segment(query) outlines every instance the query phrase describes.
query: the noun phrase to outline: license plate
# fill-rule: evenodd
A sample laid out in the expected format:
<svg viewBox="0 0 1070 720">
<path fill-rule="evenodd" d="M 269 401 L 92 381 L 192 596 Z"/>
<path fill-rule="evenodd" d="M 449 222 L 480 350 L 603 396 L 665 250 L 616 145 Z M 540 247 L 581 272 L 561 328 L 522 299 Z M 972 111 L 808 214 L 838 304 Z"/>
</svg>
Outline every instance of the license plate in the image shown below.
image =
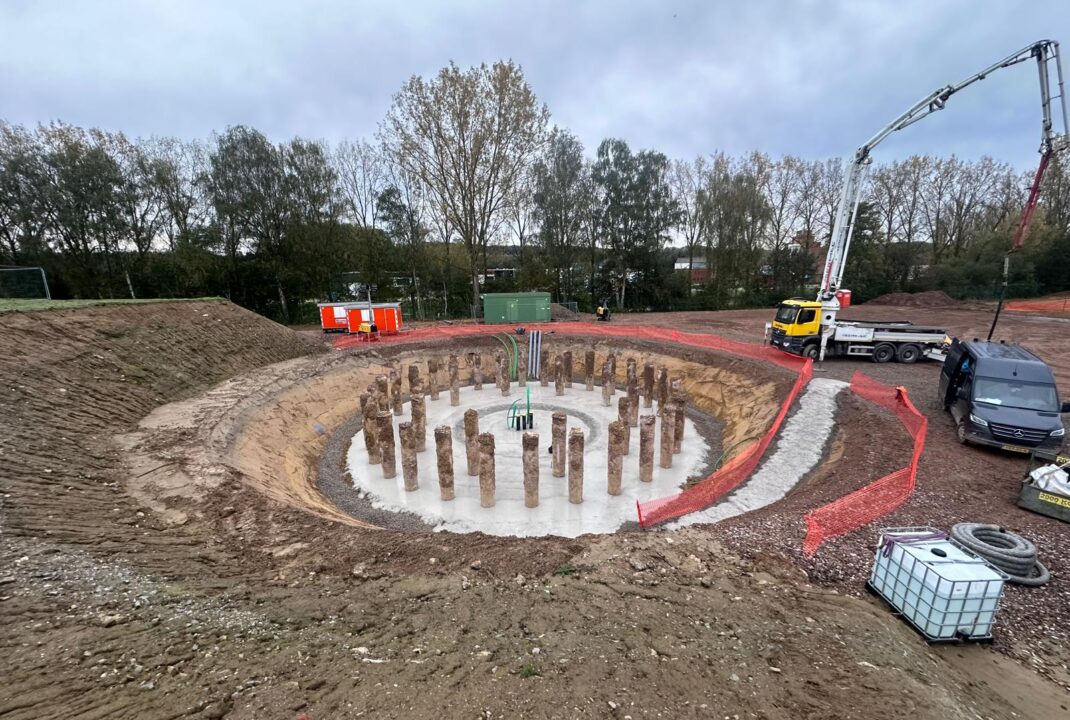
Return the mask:
<svg viewBox="0 0 1070 720">
<path fill-rule="evenodd" d="M 1030 449 L 1017 446 L 1009 445 L 1004 444 L 1000 446 L 1004 450 L 1024 454 L 1028 454 L 1031 452 Z"/>
</svg>

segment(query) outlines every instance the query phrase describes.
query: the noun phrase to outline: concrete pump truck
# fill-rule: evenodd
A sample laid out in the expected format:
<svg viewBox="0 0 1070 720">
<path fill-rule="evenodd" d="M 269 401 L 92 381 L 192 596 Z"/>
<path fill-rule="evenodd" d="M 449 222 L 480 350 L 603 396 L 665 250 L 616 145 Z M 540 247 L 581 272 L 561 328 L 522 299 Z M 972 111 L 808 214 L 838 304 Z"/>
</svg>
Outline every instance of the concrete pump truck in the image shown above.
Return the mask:
<svg viewBox="0 0 1070 720">
<path fill-rule="evenodd" d="M 879 363 L 893 361 L 912 363 L 923 357 L 943 360 L 942 348 L 948 339 L 944 329 L 915 326 L 904 320 L 881 322 L 859 322 L 837 319 L 838 312 L 850 303 L 850 292 L 840 288 L 872 149 L 888 136 L 942 109 L 953 94 L 985 78 L 994 71 L 1033 59 L 1037 64 L 1040 83 L 1042 118 L 1041 160 L 1009 252 L 1016 252 L 1024 240 L 1035 208 L 1044 172 L 1054 154 L 1067 147 L 1067 115 L 1058 42 L 1043 39 L 1032 44 L 956 84 L 943 87 L 929 94 L 869 139 L 845 164 L 845 180 L 834 221 L 820 285 L 815 302 L 794 297 L 779 304 L 773 322 L 766 326 L 769 343 L 785 351 L 819 360 L 829 356 L 868 357 Z M 1052 100 L 1058 98 L 1063 133 L 1053 131 Z M 1009 253 L 1004 264 L 1003 288 L 1006 289 Z M 1058 92 L 1052 96 L 1052 84 Z"/>
</svg>

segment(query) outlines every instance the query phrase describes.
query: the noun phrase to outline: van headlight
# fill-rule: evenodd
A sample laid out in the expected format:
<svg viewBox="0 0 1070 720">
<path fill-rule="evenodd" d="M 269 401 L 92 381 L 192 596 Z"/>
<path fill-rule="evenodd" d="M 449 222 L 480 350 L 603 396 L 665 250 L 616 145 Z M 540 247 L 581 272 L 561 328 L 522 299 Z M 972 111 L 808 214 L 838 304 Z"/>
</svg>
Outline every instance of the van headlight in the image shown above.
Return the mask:
<svg viewBox="0 0 1070 720">
<path fill-rule="evenodd" d="M 1050 434 L 1051 437 L 1063 437 L 1065 434 L 1065 428 L 1059 428 L 1059 429 L 1052 431 Z"/>
<path fill-rule="evenodd" d="M 988 427 L 988 422 L 985 420 L 972 413 L 969 416 L 970 421 L 975 424 L 981 427 Z"/>
</svg>

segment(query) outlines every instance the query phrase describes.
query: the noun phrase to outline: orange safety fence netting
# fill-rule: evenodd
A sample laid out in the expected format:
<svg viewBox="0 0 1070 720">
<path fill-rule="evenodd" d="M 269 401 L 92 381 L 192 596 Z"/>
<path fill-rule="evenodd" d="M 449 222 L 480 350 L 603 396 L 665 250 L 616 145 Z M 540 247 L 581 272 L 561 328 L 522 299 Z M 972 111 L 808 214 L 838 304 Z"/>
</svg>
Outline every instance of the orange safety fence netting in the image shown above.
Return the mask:
<svg viewBox="0 0 1070 720">
<path fill-rule="evenodd" d="M 1019 300 L 1007 302 L 1004 307 L 1007 311 L 1033 313 L 1070 313 L 1070 297 L 1054 298 L 1030 300 Z"/>
<path fill-rule="evenodd" d="M 924 447 L 928 420 L 914 407 L 904 388 L 885 385 L 857 371 L 852 379 L 850 387 L 855 394 L 888 410 L 896 415 L 913 440 L 913 453 L 909 464 L 849 494 L 810 512 L 804 518 L 807 528 L 803 549 L 805 555 L 812 556 L 826 539 L 841 535 L 868 524 L 901 506 L 910 496 L 915 488 L 918 464 Z"/>
<path fill-rule="evenodd" d="M 526 331 L 537 330 L 543 331 L 544 335 L 611 337 L 641 341 L 670 342 L 763 360 L 798 373 L 807 361 L 800 357 L 786 353 L 771 346 L 731 340 L 711 334 L 693 333 L 642 325 L 612 325 L 600 322 L 569 322 L 565 323 L 528 323 L 520 324 Z M 515 330 L 513 325 L 463 324 L 425 326 L 403 331 L 396 335 L 382 336 L 380 342 L 389 344 L 453 339 L 486 335 L 510 334 Z M 358 335 L 347 335 L 336 339 L 333 344 L 334 349 L 350 348 L 364 343 Z"/>
<path fill-rule="evenodd" d="M 755 469 L 778 431 L 795 399 L 812 377 L 812 361 L 806 360 L 800 369 L 796 381 L 782 404 L 779 412 L 771 426 L 763 436 L 730 461 L 701 481 L 677 494 L 638 504 L 639 521 L 642 528 L 679 517 L 708 507 L 743 483 Z"/>
</svg>

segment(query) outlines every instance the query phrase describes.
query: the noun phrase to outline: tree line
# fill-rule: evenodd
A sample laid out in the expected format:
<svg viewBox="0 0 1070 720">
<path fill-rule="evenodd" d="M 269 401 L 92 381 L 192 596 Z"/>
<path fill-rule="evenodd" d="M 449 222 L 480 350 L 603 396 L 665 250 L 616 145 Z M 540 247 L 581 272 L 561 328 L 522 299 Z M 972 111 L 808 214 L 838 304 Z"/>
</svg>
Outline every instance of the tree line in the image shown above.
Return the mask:
<svg viewBox="0 0 1070 720">
<path fill-rule="evenodd" d="M 236 125 L 204 141 L 169 138 L 128 139 L 123 133 L 53 123 L 32 128 L 0 122 L 0 265 L 43 266 L 57 298 L 222 296 L 285 322 L 308 321 L 317 300 L 403 300 L 409 314 L 426 318 L 470 315 L 482 292 L 539 289 L 585 308 L 606 300 L 618 308 L 722 308 L 772 303 L 787 296 L 814 292 L 843 180 L 843 162 L 752 154 L 736 157 L 719 152 L 690 159 L 671 159 L 655 149 L 634 149 L 623 139 L 606 138 L 590 154 L 575 135 L 555 125 L 514 62 L 463 68 L 451 64 L 432 78 L 413 77 L 398 91 L 375 136 L 336 144 L 301 137 L 277 144 L 255 129 Z M 863 300 L 885 293 L 940 288 L 959 296 L 992 295 L 1031 178 L 998 161 L 916 156 L 872 167 L 858 215 L 845 282 Z M 1027 249 L 1013 259 L 1012 296 L 1070 289 L 1070 274 L 1062 261 L 1070 247 L 1070 188 L 1065 163 L 1058 158 L 1049 170 Z"/>
</svg>

